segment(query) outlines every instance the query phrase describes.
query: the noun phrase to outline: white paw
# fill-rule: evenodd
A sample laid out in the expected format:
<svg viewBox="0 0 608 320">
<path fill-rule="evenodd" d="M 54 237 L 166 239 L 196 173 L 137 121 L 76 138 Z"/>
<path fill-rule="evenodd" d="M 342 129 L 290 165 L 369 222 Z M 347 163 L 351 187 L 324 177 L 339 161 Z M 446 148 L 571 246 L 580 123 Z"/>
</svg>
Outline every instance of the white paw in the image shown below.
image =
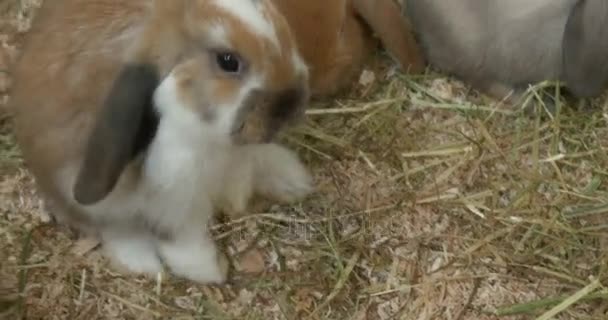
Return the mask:
<svg viewBox="0 0 608 320">
<path fill-rule="evenodd" d="M 314 191 L 313 180 L 306 170 L 295 169 L 290 172 L 283 175 L 275 177 L 274 186 L 270 194 L 270 196 L 279 201 L 286 203 L 291 203 L 299 201 L 305 198 Z"/>
<path fill-rule="evenodd" d="M 249 198 L 241 197 L 232 197 L 228 196 L 224 201 L 220 202 L 218 206 L 219 210 L 223 212 L 227 216 L 234 218 L 240 217 L 244 215 L 247 211 L 249 202 Z"/>
<path fill-rule="evenodd" d="M 258 192 L 279 201 L 289 203 L 300 200 L 304 198 L 314 191 L 314 181 L 307 169 L 293 152 L 283 147 L 276 144 L 270 144 L 268 145 L 260 146 L 258 152 L 256 152 L 256 176 L 255 187 Z"/>
<path fill-rule="evenodd" d="M 128 237 L 114 238 L 104 237 L 103 247 L 110 257 L 115 267 L 130 272 L 139 274 L 154 275 L 162 271 L 163 267 L 161 261 L 156 252 L 154 240 L 145 237 L 141 238 L 133 237 Z"/>
<path fill-rule="evenodd" d="M 162 242 L 159 246 L 162 257 L 173 274 L 204 284 L 222 284 L 227 280 L 228 270 L 227 258 L 217 252 L 215 245 L 211 242 L 206 242 L 175 241 L 171 242 Z"/>
</svg>

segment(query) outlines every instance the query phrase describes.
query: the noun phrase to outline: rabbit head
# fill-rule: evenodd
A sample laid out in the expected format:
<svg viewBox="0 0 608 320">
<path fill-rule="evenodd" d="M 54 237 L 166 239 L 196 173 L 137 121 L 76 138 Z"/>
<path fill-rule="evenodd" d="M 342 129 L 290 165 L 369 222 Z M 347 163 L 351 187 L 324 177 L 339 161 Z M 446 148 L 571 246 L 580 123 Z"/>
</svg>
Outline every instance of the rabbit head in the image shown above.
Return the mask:
<svg viewBox="0 0 608 320">
<path fill-rule="evenodd" d="M 156 0 L 150 16 L 142 28 L 141 35 L 129 53 L 129 57 L 114 81 L 99 114 L 87 144 L 83 163 L 74 188 L 74 198 L 81 204 L 97 203 L 111 192 L 128 163 L 148 145 L 155 133 L 159 121 L 169 123 L 185 133 L 184 139 L 207 137 L 227 143 L 260 143 L 272 139 L 279 129 L 301 115 L 309 94 L 307 69 L 299 55 L 296 44 L 286 21 L 269 0 Z"/>
</svg>

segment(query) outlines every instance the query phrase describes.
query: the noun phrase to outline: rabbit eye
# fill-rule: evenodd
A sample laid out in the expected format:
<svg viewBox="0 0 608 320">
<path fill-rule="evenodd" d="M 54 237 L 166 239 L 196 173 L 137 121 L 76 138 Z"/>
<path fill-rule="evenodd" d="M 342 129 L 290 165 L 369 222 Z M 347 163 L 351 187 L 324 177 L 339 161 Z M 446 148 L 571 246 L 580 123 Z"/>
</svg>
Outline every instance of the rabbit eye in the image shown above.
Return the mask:
<svg viewBox="0 0 608 320">
<path fill-rule="evenodd" d="M 239 73 L 241 70 L 241 62 L 239 58 L 236 54 L 228 52 L 221 52 L 216 55 L 217 64 L 224 72 L 231 73 Z"/>
</svg>

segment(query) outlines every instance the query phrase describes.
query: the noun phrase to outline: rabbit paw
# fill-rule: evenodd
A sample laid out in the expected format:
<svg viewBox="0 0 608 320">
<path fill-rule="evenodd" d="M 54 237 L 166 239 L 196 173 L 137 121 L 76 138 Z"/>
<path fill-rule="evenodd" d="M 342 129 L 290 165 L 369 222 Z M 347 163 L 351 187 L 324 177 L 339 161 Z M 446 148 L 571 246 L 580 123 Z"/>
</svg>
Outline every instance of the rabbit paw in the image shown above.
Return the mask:
<svg viewBox="0 0 608 320">
<path fill-rule="evenodd" d="M 314 182 L 312 177 L 305 166 L 301 162 L 293 152 L 281 146 L 274 144 L 270 144 L 261 149 L 260 157 L 257 162 L 255 188 L 257 192 L 280 202 L 289 203 L 301 200 L 314 191 Z"/>
<path fill-rule="evenodd" d="M 154 275 L 162 271 L 163 267 L 161 261 L 156 252 L 154 241 L 145 237 L 137 238 L 139 237 L 119 238 L 114 238 L 104 237 L 103 245 L 111 258 L 113 266 L 121 271 L 139 274 Z"/>
<path fill-rule="evenodd" d="M 204 284 L 223 284 L 227 279 L 229 266 L 228 261 L 224 255 L 218 251 L 211 239 L 203 241 L 197 241 L 193 239 L 188 240 L 164 242 L 160 244 L 159 248 L 160 252 L 168 266 L 175 275 Z"/>
</svg>

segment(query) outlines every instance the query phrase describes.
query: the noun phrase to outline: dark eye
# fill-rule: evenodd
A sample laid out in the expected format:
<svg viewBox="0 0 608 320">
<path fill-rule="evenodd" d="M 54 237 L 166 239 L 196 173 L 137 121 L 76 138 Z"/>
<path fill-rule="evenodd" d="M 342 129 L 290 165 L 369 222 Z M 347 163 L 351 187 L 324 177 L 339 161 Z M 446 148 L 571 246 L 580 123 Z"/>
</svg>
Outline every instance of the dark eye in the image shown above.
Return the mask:
<svg viewBox="0 0 608 320">
<path fill-rule="evenodd" d="M 216 57 L 218 65 L 224 72 L 231 73 L 239 73 L 241 68 L 241 63 L 239 58 L 236 54 L 228 52 L 221 52 L 223 53 L 218 53 Z"/>
</svg>

